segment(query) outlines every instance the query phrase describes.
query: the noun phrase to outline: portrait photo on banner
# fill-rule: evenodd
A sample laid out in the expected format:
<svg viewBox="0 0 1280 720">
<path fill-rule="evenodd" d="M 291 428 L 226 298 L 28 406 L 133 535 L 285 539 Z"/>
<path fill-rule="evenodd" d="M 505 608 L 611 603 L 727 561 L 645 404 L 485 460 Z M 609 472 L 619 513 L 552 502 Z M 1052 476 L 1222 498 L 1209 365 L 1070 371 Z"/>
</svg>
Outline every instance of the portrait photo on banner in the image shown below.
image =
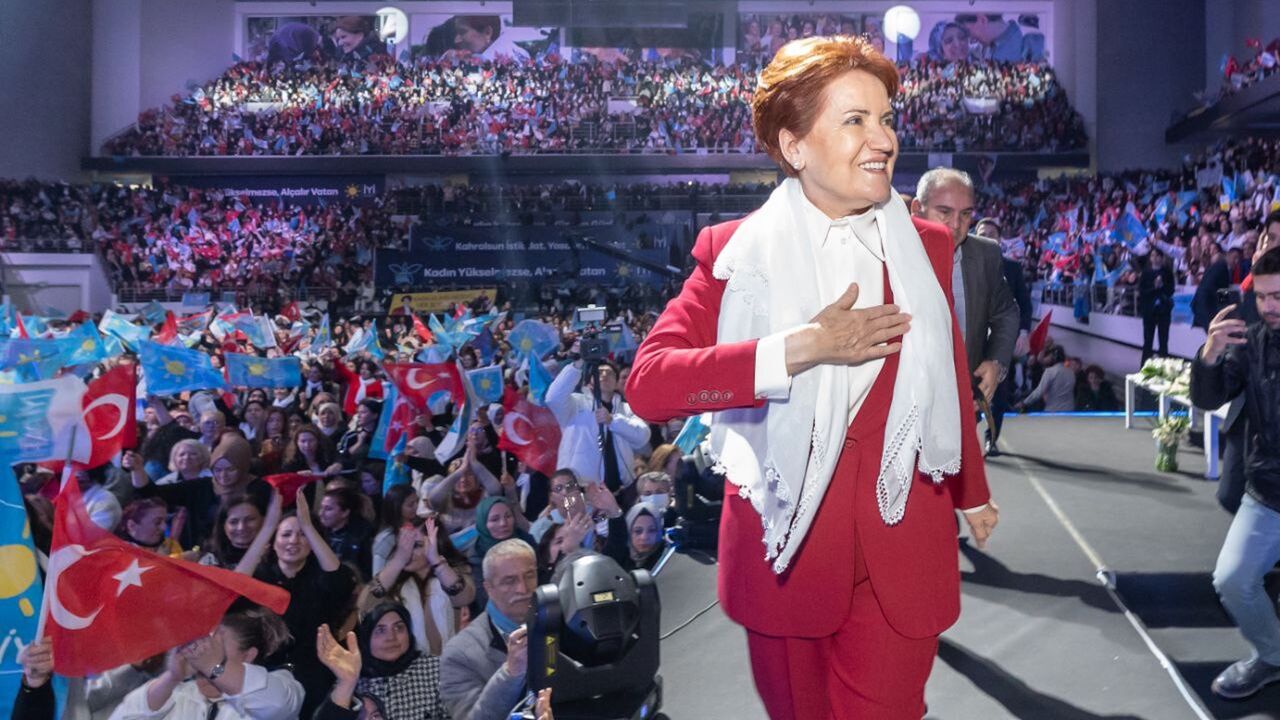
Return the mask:
<svg viewBox="0 0 1280 720">
<path fill-rule="evenodd" d="M 243 31 L 240 58 L 247 61 L 262 62 L 271 67 L 284 66 L 295 68 L 306 63 L 314 63 L 330 60 L 362 62 L 379 53 L 399 58 L 400 51 L 406 46 L 409 33 L 408 19 L 402 11 L 389 8 L 371 15 L 250 15 L 243 18 Z"/>
<path fill-rule="evenodd" d="M 560 46 L 560 29 L 551 27 L 515 27 L 511 13 L 468 13 L 415 13 L 411 20 L 411 58 L 475 58 L 491 60 L 501 57 L 523 60 L 557 52 Z"/>
</svg>

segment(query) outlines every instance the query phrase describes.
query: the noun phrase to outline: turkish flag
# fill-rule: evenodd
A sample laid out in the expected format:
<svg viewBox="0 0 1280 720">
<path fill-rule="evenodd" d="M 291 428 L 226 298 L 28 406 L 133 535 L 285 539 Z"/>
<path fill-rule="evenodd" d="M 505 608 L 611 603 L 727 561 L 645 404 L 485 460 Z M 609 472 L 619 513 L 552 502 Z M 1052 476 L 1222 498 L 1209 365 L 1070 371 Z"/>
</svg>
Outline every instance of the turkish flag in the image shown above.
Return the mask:
<svg viewBox="0 0 1280 720">
<path fill-rule="evenodd" d="M 411 433 L 414 422 L 419 411 L 411 402 L 402 395 L 397 394 L 395 402 L 391 409 L 392 415 L 390 416 L 385 437 L 383 450 L 389 452 L 394 449 L 401 437 L 407 433 Z M 426 414 L 430 415 L 429 409 Z"/>
<path fill-rule="evenodd" d="M 454 363 L 384 363 L 383 368 L 401 394 L 417 408 L 429 412 L 428 403 L 432 396 L 442 391 L 450 393 L 455 403 L 460 403 L 465 395 L 460 371 Z"/>
<path fill-rule="evenodd" d="M 92 445 L 87 463 L 73 462 L 73 469 L 91 469 L 106 464 L 122 450 L 137 447 L 136 413 L 136 366 L 131 364 L 120 364 L 89 384 L 81 399 L 82 415 Z M 64 460 L 52 460 L 38 463 L 58 474 L 62 473 Z"/>
<path fill-rule="evenodd" d="M 286 317 L 291 323 L 301 320 L 302 316 L 301 309 L 296 301 L 291 302 L 283 308 L 280 314 Z"/>
<path fill-rule="evenodd" d="M 1039 355 L 1043 350 L 1047 340 L 1052 316 L 1052 310 L 1048 310 L 1044 316 L 1032 331 L 1029 336 L 1029 350 L 1032 355 Z"/>
<path fill-rule="evenodd" d="M 171 345 L 178 341 L 178 324 L 175 316 L 172 311 L 167 310 L 165 314 L 165 319 L 162 328 L 154 337 L 154 341 L 160 344 L 167 345 Z"/>
<path fill-rule="evenodd" d="M 218 624 L 230 605 L 241 595 L 282 615 L 291 600 L 287 591 L 234 572 L 159 555 L 125 542 L 93 524 L 87 515 L 77 482 L 68 482 L 55 505 L 55 517 L 42 620 L 45 634 L 52 641 L 56 672 L 65 676 L 81 677 L 142 660 L 209 634 Z"/>
<path fill-rule="evenodd" d="M 420 318 L 416 315 L 412 315 L 413 323 L 413 331 L 424 343 L 429 344 L 434 343 L 434 337 L 427 327 L 423 324 Z"/>
<path fill-rule="evenodd" d="M 561 429 L 554 415 L 549 409 L 535 405 L 525 397 L 519 397 L 513 401 L 504 402 L 503 431 L 499 440 L 499 449 L 511 452 L 527 465 L 548 476 L 552 476 L 557 468 L 557 458 L 561 435 Z"/>
<path fill-rule="evenodd" d="M 120 364 L 89 384 L 82 400 L 84 419 L 92 441 L 92 449 L 87 467 L 92 468 L 105 464 L 123 449 L 135 447 L 137 439 L 136 418 L 136 366 L 131 364 Z"/>
</svg>

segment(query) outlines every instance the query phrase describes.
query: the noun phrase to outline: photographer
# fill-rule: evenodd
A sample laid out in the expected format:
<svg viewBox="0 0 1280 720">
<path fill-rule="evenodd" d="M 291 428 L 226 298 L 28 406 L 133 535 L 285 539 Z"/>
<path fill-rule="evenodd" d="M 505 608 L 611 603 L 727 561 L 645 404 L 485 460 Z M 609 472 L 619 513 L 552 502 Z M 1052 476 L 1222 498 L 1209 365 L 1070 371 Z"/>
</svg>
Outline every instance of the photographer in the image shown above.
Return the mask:
<svg viewBox="0 0 1280 720">
<path fill-rule="evenodd" d="M 1249 325 L 1239 316 L 1237 306 L 1231 305 L 1219 311 L 1210 324 L 1207 340 L 1192 364 L 1190 395 L 1197 408 L 1215 409 L 1243 393 L 1250 427 L 1254 434 L 1245 459 L 1246 494 L 1225 538 L 1214 573 L 1214 585 L 1223 603 L 1255 651 L 1251 658 L 1233 664 L 1214 680 L 1212 688 L 1217 695 L 1231 699 L 1247 698 L 1271 683 L 1280 681 L 1280 624 L 1274 604 L 1263 585 L 1264 575 L 1280 561 L 1280 387 L 1275 380 L 1280 374 L 1280 250 L 1272 250 L 1263 255 L 1253 269 L 1255 303 L 1262 322 Z"/>
<path fill-rule="evenodd" d="M 546 407 L 553 412 L 562 429 L 557 466 L 572 468 L 581 483 L 603 483 L 613 493 L 625 497 L 627 501 L 619 503 L 626 509 L 634 499 L 634 452 L 645 445 L 649 438 L 649 428 L 645 421 L 634 415 L 618 389 L 618 368 L 607 360 L 598 360 L 597 371 L 584 379 L 584 358 L 578 357 L 572 364 L 565 367 L 552 382 L 545 397 Z"/>
</svg>

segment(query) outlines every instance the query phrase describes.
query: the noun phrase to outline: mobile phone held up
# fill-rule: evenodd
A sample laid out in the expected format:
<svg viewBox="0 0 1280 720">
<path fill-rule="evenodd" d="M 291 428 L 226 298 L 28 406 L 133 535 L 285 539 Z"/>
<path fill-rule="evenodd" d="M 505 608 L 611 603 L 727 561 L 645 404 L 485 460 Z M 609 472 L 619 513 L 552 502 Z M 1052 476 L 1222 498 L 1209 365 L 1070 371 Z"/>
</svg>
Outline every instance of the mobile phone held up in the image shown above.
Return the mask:
<svg viewBox="0 0 1280 720">
<path fill-rule="evenodd" d="M 1217 308 L 1224 308 L 1231 305 L 1236 307 L 1228 316 L 1234 319 L 1240 319 L 1242 316 L 1240 310 L 1242 299 L 1241 291 L 1237 288 L 1222 288 L 1217 290 L 1216 294 Z"/>
</svg>

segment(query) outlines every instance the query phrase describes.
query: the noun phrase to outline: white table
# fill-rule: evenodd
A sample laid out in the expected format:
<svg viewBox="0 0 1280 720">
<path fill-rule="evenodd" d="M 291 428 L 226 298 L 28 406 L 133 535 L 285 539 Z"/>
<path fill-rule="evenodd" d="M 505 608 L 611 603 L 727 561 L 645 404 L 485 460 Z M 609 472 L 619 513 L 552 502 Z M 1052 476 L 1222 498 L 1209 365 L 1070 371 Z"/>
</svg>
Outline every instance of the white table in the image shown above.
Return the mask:
<svg viewBox="0 0 1280 720">
<path fill-rule="evenodd" d="M 1198 418 L 1203 435 L 1204 452 L 1206 457 L 1206 478 L 1216 480 L 1220 477 L 1219 445 L 1221 424 L 1225 420 L 1228 406 L 1224 405 L 1212 411 L 1208 411 L 1195 407 L 1187 397 L 1167 394 L 1167 383 L 1148 381 L 1139 374 L 1130 374 L 1125 377 L 1125 425 L 1127 429 L 1133 427 L 1136 390 L 1141 388 L 1156 395 L 1158 403 L 1158 417 L 1162 420 L 1168 416 L 1173 405 L 1180 405 L 1187 408 L 1192 430 L 1196 430 Z"/>
</svg>

